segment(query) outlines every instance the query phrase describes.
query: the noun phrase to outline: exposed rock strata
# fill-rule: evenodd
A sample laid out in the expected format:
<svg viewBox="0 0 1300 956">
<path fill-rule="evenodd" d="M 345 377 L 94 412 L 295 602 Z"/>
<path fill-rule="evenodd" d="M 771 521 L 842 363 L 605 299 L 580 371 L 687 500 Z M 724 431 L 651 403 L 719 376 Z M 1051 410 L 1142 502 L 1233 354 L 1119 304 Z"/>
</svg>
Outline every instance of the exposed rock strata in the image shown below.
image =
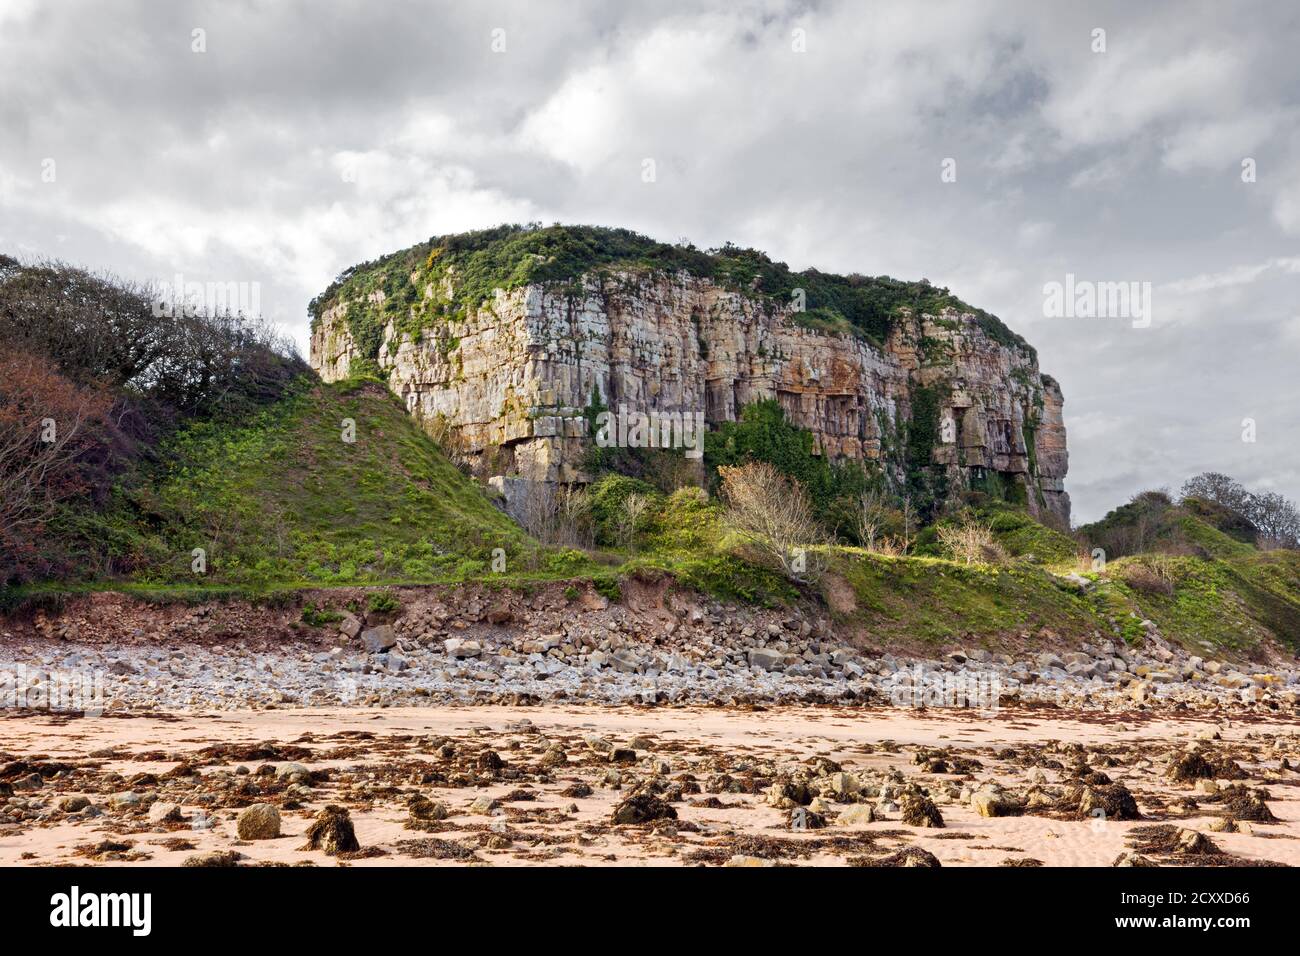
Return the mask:
<svg viewBox="0 0 1300 956">
<path fill-rule="evenodd" d="M 1031 511 L 1068 520 L 1067 457 L 1061 391 L 1053 379 L 1040 373 L 1031 350 L 993 340 L 972 314 L 903 315 L 881 347 L 859 337 L 807 328 L 788 310 L 685 274 L 659 278 L 619 274 L 584 278 L 577 291 L 533 285 L 498 294 L 463 320 L 424 329 L 415 337 L 388 324 L 378 360 L 391 388 L 431 430 L 449 431 L 482 475 L 582 483 L 586 444 L 592 440 L 583 412 L 597 395 L 603 406 L 643 413 L 703 413 L 709 425 L 734 420 L 749 402 L 776 398 L 792 421 L 813 431 L 820 452 L 832 457 L 878 461 L 899 479 L 904 472 L 906 429 L 921 390 L 939 396 L 940 438 L 931 451 L 932 464 L 946 469 L 952 488 L 966 487 L 994 473 L 1023 490 Z M 311 363 L 327 381 L 345 377 L 358 354 L 346 322 L 347 302 L 325 311 L 312 336 Z"/>
</svg>

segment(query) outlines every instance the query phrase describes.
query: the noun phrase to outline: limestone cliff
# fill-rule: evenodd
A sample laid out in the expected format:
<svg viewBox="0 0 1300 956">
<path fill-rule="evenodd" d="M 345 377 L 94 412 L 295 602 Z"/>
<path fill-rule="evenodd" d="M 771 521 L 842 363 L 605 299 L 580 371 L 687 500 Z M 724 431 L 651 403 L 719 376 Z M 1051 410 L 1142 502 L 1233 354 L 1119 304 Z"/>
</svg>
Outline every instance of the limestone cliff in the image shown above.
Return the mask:
<svg viewBox="0 0 1300 956">
<path fill-rule="evenodd" d="M 708 424 L 734 420 L 746 404 L 775 397 L 792 421 L 811 430 L 822 455 L 876 461 L 900 483 L 907 469 L 909 422 L 922 413 L 933 418 L 935 439 L 923 453 L 937 473 L 946 474 L 950 488 L 999 487 L 1024 500 L 1032 512 L 1069 522 L 1069 500 L 1063 486 L 1067 457 L 1060 388 L 1039 370 L 1034 350 L 984 313 L 949 305 L 932 311 L 898 307 L 878 338 L 812 321 L 791 302 L 683 269 L 672 272 L 610 265 L 581 273 L 568 282 L 523 281 L 509 289 L 498 286 L 477 303 L 454 306 L 463 272 L 435 268 L 440 247 L 432 239 L 426 261 L 410 255 L 378 281 L 356 282 L 373 264 L 360 268 L 315 304 L 310 363 L 326 381 L 346 377 L 360 360 L 374 361 L 392 389 L 431 430 L 450 434 L 484 477 L 500 475 L 555 482 L 582 482 L 586 447 L 592 439 L 584 412 L 596 397 L 605 407 L 646 413 L 703 412 Z M 362 310 L 372 317 L 368 325 L 355 321 Z"/>
</svg>

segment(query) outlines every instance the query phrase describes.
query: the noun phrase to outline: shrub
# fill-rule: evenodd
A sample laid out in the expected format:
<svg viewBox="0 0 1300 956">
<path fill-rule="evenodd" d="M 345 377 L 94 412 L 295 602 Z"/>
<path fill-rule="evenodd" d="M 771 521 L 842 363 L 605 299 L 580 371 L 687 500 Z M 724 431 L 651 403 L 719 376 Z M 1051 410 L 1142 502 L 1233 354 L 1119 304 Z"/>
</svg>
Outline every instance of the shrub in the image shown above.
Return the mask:
<svg viewBox="0 0 1300 956">
<path fill-rule="evenodd" d="M 343 619 L 343 615 L 338 612 L 327 609 L 318 609 L 311 602 L 304 606 L 301 618 L 302 622 L 313 627 L 323 627 L 333 623 L 337 623 Z"/>
<path fill-rule="evenodd" d="M 0 355 L 0 584 L 53 569 L 62 557 L 43 532 L 61 505 L 79 498 L 103 500 L 109 477 L 105 465 L 112 456 L 110 443 L 113 430 L 108 415 L 113 401 L 102 389 L 77 386 L 61 374 L 52 363 L 37 355 L 19 352 Z"/>
<path fill-rule="evenodd" d="M 705 465 L 716 474 L 722 467 L 742 465 L 748 462 L 766 462 L 801 485 L 829 530 L 835 534 L 853 538 L 857 533 L 861 499 L 864 494 L 881 486 L 880 477 L 867 471 L 861 463 L 849 461 L 830 462 L 823 456 L 814 453 L 813 433 L 788 421 L 782 408 L 776 400 L 763 400 L 743 407 L 739 421 L 721 423 L 705 436 Z"/>
<path fill-rule="evenodd" d="M 941 548 L 951 557 L 968 565 L 975 563 L 1002 563 L 1006 557 L 1005 552 L 993 537 L 991 527 L 988 523 L 968 517 L 958 522 L 940 524 L 936 530 Z"/>
<path fill-rule="evenodd" d="M 1140 561 L 1128 561 L 1120 567 L 1120 577 L 1128 586 L 1141 593 L 1152 595 L 1172 596 L 1175 589 L 1175 574 L 1171 564 L 1157 556 L 1149 556 Z"/>
<path fill-rule="evenodd" d="M 196 314 L 186 309 L 160 315 L 159 291 L 108 275 L 95 275 L 57 261 L 0 268 L 0 338 L 11 348 L 40 355 L 55 363 L 66 376 L 83 385 L 92 383 L 115 392 L 125 389 L 178 415 L 203 418 L 241 415 L 282 395 L 308 368 L 290 342 L 257 316 Z"/>
<path fill-rule="evenodd" d="M 369 594 L 367 601 L 367 608 L 370 613 L 381 614 L 393 613 L 399 610 L 401 606 L 400 599 L 390 591 L 382 591 Z"/>
<path fill-rule="evenodd" d="M 593 528 L 595 543 L 609 547 L 625 546 L 629 541 L 629 524 L 627 502 L 631 496 L 639 496 L 647 502 L 656 502 L 660 499 L 652 485 L 639 479 L 611 473 L 604 476 L 588 487 L 586 500 Z M 637 530 L 645 515 L 646 507 L 641 507 L 631 528 Z"/>
<path fill-rule="evenodd" d="M 823 531 L 814 517 L 812 503 L 801 485 L 780 473 L 775 466 L 765 462 L 752 462 L 742 466 L 721 468 L 722 491 L 729 521 L 737 531 L 779 565 L 788 578 L 803 582 L 817 579 L 823 569 L 821 556 L 810 549 L 824 541 Z"/>
</svg>

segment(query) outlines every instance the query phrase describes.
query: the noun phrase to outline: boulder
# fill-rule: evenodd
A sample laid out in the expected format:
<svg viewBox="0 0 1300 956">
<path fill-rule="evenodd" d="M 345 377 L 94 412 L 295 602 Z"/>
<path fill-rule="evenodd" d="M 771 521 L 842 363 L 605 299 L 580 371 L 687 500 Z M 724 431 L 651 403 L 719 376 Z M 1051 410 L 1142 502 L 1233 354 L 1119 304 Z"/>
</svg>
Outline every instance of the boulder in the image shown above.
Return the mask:
<svg viewBox="0 0 1300 956">
<path fill-rule="evenodd" d="M 243 810 L 237 818 L 237 832 L 241 840 L 273 839 L 279 837 L 281 832 L 281 819 L 279 809 L 274 805 L 262 803 L 251 806 Z"/>
<path fill-rule="evenodd" d="M 776 651 L 763 648 L 752 648 L 747 651 L 747 660 L 750 668 L 758 668 L 765 671 L 773 671 L 779 669 L 784 659 L 784 655 Z"/>
<path fill-rule="evenodd" d="M 1127 851 L 1119 855 L 1112 864 L 1113 867 L 1123 868 L 1130 867 L 1159 867 L 1156 863 L 1144 856 L 1136 852 Z"/>
<path fill-rule="evenodd" d="M 1003 793 L 990 790 L 981 790 L 972 794 L 970 801 L 972 808 L 982 817 L 991 818 L 1021 815 L 1024 809 L 1022 804 Z"/>
<path fill-rule="evenodd" d="M 876 818 L 875 810 L 871 804 L 866 803 L 852 804 L 840 812 L 836 822 L 845 825 L 855 825 L 868 824 L 874 822 Z"/>
<path fill-rule="evenodd" d="M 928 828 L 943 828 L 945 825 L 941 814 L 931 799 L 916 789 L 903 793 L 899 802 L 903 823 L 910 826 Z"/>
<path fill-rule="evenodd" d="M 361 632 L 360 638 L 364 648 L 368 653 L 379 653 L 396 645 L 397 637 L 395 630 L 391 625 L 386 624 Z"/>
</svg>

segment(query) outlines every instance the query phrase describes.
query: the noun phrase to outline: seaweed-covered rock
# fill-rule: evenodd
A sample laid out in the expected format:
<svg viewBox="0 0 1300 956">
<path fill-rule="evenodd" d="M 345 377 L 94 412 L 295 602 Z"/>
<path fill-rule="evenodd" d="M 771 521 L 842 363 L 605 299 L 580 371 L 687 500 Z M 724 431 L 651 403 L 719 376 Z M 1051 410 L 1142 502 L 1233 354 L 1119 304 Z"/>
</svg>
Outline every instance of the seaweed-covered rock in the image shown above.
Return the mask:
<svg viewBox="0 0 1300 956">
<path fill-rule="evenodd" d="M 307 831 L 307 843 L 300 849 L 305 850 L 319 850 L 329 855 L 359 851 L 360 847 L 355 835 L 354 828 L 347 809 L 330 803 L 322 809 Z"/>
<path fill-rule="evenodd" d="M 1260 789 L 1252 789 L 1238 785 L 1227 787 L 1220 791 L 1219 798 L 1228 816 L 1240 821 L 1267 823 L 1278 823 L 1278 818 L 1274 815 L 1266 804 L 1267 792 Z"/>
<path fill-rule="evenodd" d="M 814 795 L 804 780 L 787 780 L 773 783 L 767 790 L 765 800 L 768 805 L 782 809 L 788 809 L 795 806 L 805 806 L 810 803 Z"/>
<path fill-rule="evenodd" d="M 223 852 L 212 852 L 199 854 L 186 858 L 181 865 L 185 867 L 198 868 L 227 868 L 239 866 L 240 854 L 234 851 L 225 851 Z"/>
<path fill-rule="evenodd" d="M 1168 778 L 1175 782 L 1192 782 L 1199 779 L 1210 779 L 1215 776 L 1214 769 L 1199 751 L 1181 754 L 1172 761 L 1167 771 Z"/>
<path fill-rule="evenodd" d="M 476 765 L 479 771 L 490 773 L 494 773 L 499 771 L 504 768 L 505 764 L 501 757 L 494 750 L 488 749 L 480 753 L 476 760 Z"/>
<path fill-rule="evenodd" d="M 941 828 L 945 826 L 942 816 L 933 801 L 918 790 L 910 790 L 903 793 L 900 799 L 900 808 L 904 824 L 911 826 L 927 828 Z"/>
<path fill-rule="evenodd" d="M 677 819 L 677 813 L 668 803 L 650 794 L 641 793 L 630 796 L 615 806 L 612 812 L 612 821 L 616 824 L 639 824 L 661 819 Z"/>
<path fill-rule="evenodd" d="M 805 807 L 794 807 L 789 812 L 789 825 L 791 830 L 797 831 L 823 829 L 827 826 L 826 817 L 821 813 Z"/>
<path fill-rule="evenodd" d="M 1078 814 L 1083 817 L 1099 817 L 1109 820 L 1134 820 L 1143 818 L 1130 791 L 1123 784 L 1113 784 L 1109 786 L 1083 787 L 1078 796 Z"/>
<path fill-rule="evenodd" d="M 865 856 L 851 857 L 847 860 L 852 867 L 909 867 L 940 868 L 942 865 L 936 856 L 925 850 L 918 847 L 906 847 L 894 853 L 881 857 L 869 857 Z"/>
<path fill-rule="evenodd" d="M 1198 831 L 1185 828 L 1178 831 L 1175 852 L 1184 855 L 1219 855 L 1222 851 L 1208 837 Z"/>
<path fill-rule="evenodd" d="M 431 800 L 427 797 L 417 794 L 408 800 L 408 808 L 409 816 L 407 828 L 417 828 L 421 825 L 446 819 L 450 812 L 444 803 Z"/>
</svg>

